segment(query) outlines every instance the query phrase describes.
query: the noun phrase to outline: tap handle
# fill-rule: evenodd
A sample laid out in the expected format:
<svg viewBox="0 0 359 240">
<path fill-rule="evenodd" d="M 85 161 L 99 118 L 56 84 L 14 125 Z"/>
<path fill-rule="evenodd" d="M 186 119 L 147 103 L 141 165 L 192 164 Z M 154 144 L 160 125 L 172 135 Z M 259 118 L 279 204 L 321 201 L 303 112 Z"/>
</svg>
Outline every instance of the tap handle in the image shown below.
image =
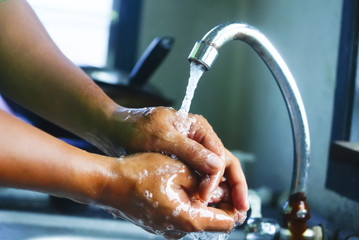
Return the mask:
<svg viewBox="0 0 359 240">
<path fill-rule="evenodd" d="M 299 192 L 291 195 L 283 207 L 283 220 L 284 228 L 289 229 L 294 239 L 304 239 L 303 236 L 304 232 L 308 229 L 306 222 L 310 219 L 310 213 L 308 205 L 306 201 L 306 196 L 303 192 Z"/>
</svg>

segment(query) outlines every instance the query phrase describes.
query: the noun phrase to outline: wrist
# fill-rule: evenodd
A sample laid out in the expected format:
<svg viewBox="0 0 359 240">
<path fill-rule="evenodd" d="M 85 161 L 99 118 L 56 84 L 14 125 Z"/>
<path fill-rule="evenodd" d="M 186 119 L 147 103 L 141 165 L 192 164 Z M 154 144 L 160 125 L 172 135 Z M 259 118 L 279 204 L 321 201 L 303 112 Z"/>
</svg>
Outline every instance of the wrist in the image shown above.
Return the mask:
<svg viewBox="0 0 359 240">
<path fill-rule="evenodd" d="M 106 120 L 102 122 L 100 130 L 96 130 L 91 134 L 93 134 L 92 139 L 93 139 L 92 143 L 99 148 L 104 152 L 110 156 L 121 156 L 125 154 L 125 150 L 128 146 L 131 141 L 131 137 L 133 133 L 133 129 L 135 122 L 132 116 L 132 112 L 134 109 L 123 107 L 119 105 L 115 105 L 107 114 Z"/>
<path fill-rule="evenodd" d="M 133 190 L 133 186 L 131 178 L 133 174 L 131 164 L 126 163 L 127 161 L 127 157 L 113 158 L 106 157 L 105 165 L 101 172 L 100 176 L 96 176 L 94 181 L 99 182 L 96 184 L 92 184 L 93 188 L 94 188 L 96 193 L 91 195 L 92 202 L 103 207 L 115 208 L 118 210 L 124 210 L 128 206 L 128 202 L 130 198 L 130 194 Z"/>
<path fill-rule="evenodd" d="M 108 131 L 109 140 L 118 152 L 118 148 L 121 148 L 123 150 L 127 150 L 130 152 L 138 152 L 143 151 L 144 147 L 146 144 L 144 140 L 148 137 L 146 131 L 149 131 L 147 122 L 152 118 L 151 115 L 155 108 L 154 107 L 134 108 L 118 107 L 112 116 L 109 126 Z"/>
<path fill-rule="evenodd" d="M 93 124 L 93 126 L 90 130 L 90 132 L 94 132 L 96 134 L 101 133 L 105 136 L 107 136 L 110 134 L 110 130 L 111 130 L 109 126 L 111 122 L 113 117 L 118 110 L 118 109 L 122 109 L 123 107 L 112 101 L 110 101 L 106 103 L 100 106 L 100 107 L 101 108 L 96 111 L 91 111 L 93 112 L 92 117 L 95 121 Z"/>
<path fill-rule="evenodd" d="M 76 161 L 72 164 L 73 172 L 74 186 L 76 190 L 74 195 L 72 196 L 73 200 L 84 203 L 88 204 L 93 203 L 98 203 L 102 196 L 104 190 L 108 182 L 112 178 L 111 166 L 114 159 L 109 157 L 104 156 L 90 153 L 86 152 L 83 152 L 82 156 L 79 156 Z"/>
<path fill-rule="evenodd" d="M 119 105 L 114 102 L 109 102 L 111 103 L 106 104 L 98 111 L 92 111 L 95 113 L 92 117 L 93 121 L 88 129 L 88 131 L 84 133 L 83 138 L 90 143 L 98 148 L 105 153 L 110 156 L 119 156 L 121 151 L 118 149 L 120 145 L 118 143 L 119 133 L 118 129 L 121 128 L 121 121 L 116 118 L 119 111 L 124 111 L 125 108 Z M 113 137 L 117 135 L 117 139 Z"/>
</svg>

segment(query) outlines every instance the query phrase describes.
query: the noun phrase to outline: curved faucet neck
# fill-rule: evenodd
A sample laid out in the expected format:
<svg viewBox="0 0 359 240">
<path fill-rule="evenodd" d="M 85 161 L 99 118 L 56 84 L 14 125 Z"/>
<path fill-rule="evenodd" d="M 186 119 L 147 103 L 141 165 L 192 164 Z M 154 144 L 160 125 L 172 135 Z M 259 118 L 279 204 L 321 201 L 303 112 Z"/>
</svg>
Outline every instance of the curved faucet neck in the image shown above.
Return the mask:
<svg viewBox="0 0 359 240">
<path fill-rule="evenodd" d="M 270 70 L 278 85 L 284 98 L 290 117 L 293 137 L 294 149 L 294 161 L 291 186 L 291 194 L 302 192 L 306 192 L 307 183 L 310 160 L 310 139 L 307 118 L 301 97 L 295 81 L 292 75 L 284 61 L 276 50 L 266 37 L 255 28 L 246 24 L 240 23 L 225 23 L 214 28 L 205 35 L 200 42 L 197 42 L 189 56 L 189 61 L 194 61 L 204 66 L 206 70 L 210 69 L 218 54 L 219 48 L 229 41 L 234 40 L 240 40 L 249 44 L 257 53 L 265 63 Z"/>
</svg>

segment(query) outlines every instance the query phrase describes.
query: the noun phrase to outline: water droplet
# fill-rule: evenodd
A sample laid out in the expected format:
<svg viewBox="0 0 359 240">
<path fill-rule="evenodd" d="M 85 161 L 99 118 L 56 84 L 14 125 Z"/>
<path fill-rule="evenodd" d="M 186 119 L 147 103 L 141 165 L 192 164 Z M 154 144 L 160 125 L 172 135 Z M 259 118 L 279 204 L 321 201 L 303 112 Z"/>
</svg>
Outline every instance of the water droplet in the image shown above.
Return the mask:
<svg viewBox="0 0 359 240">
<path fill-rule="evenodd" d="M 144 195 L 149 201 L 152 197 L 153 195 L 153 194 L 147 190 L 145 190 Z"/>
<path fill-rule="evenodd" d="M 176 209 L 172 211 L 172 216 L 177 217 L 179 215 L 180 211 L 177 209 Z"/>
<path fill-rule="evenodd" d="M 155 234 L 160 235 L 164 235 L 164 232 L 159 230 L 155 230 Z"/>
<path fill-rule="evenodd" d="M 172 154 L 171 153 L 171 158 L 177 160 L 179 159 L 176 155 Z"/>
<path fill-rule="evenodd" d="M 174 230 L 174 226 L 171 224 L 167 226 L 167 230 L 170 231 Z"/>
</svg>

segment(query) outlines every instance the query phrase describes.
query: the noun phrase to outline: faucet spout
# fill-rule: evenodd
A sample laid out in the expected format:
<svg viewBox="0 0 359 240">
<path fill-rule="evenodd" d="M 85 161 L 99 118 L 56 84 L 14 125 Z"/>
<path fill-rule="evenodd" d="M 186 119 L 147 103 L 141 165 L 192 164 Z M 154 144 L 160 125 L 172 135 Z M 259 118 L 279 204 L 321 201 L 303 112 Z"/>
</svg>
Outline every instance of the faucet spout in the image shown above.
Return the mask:
<svg viewBox="0 0 359 240">
<path fill-rule="evenodd" d="M 189 56 L 189 61 L 193 61 L 204 66 L 206 70 L 210 69 L 218 54 L 218 50 L 226 43 L 232 40 L 240 40 L 245 42 L 250 45 L 261 58 L 270 70 L 278 85 L 284 98 L 290 117 L 293 137 L 294 151 L 294 160 L 292 178 L 290 191 L 292 196 L 298 195 L 300 199 L 305 199 L 310 161 L 310 139 L 307 118 L 302 100 L 294 78 L 287 66 L 282 58 L 267 38 L 259 31 L 255 28 L 246 24 L 233 22 L 222 24 L 214 28 L 205 35 L 202 40 L 196 43 Z M 307 218 L 310 213 L 304 215 L 302 211 L 295 214 L 298 218 Z M 293 206 L 284 209 L 284 212 L 289 211 Z"/>
</svg>

